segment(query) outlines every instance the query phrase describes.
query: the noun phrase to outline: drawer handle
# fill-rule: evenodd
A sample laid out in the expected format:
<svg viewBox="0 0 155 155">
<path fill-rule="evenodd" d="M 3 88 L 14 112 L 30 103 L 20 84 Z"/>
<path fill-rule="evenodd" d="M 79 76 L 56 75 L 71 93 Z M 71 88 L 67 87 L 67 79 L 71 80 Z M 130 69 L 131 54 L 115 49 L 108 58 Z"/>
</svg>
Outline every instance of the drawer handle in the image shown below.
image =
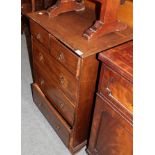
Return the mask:
<svg viewBox="0 0 155 155">
<path fill-rule="evenodd" d="M 59 80 L 61 85 L 64 85 L 65 81 L 65 79 L 63 75 L 60 75 Z"/>
<path fill-rule="evenodd" d="M 107 86 L 105 89 L 105 94 L 108 95 L 109 99 L 110 98 L 115 102 L 121 104 L 121 103 L 117 98 L 113 96 L 112 92 L 109 87 L 110 83 L 114 82 L 116 80 L 112 77 L 110 77 L 108 81 Z M 133 107 L 133 104 L 130 105 Z"/>
<path fill-rule="evenodd" d="M 42 53 L 39 53 L 39 61 L 42 63 L 44 63 L 44 57 Z"/>
<path fill-rule="evenodd" d="M 41 39 L 41 35 L 38 33 L 36 37 L 38 40 Z"/>
<path fill-rule="evenodd" d="M 105 91 L 108 95 L 108 96 L 112 96 L 112 93 L 109 87 L 110 83 L 112 83 L 114 80 L 113 76 L 112 78 L 111 76 L 108 80 L 108 81 Z"/>
<path fill-rule="evenodd" d="M 39 103 L 38 106 L 41 107 L 42 105 L 42 103 Z"/>
<path fill-rule="evenodd" d="M 40 85 L 43 86 L 45 82 L 43 79 L 40 81 Z"/>
<path fill-rule="evenodd" d="M 59 104 L 59 107 L 62 109 L 64 105 L 65 104 L 60 103 L 62 104 Z"/>
<path fill-rule="evenodd" d="M 64 61 L 64 55 L 61 51 L 57 56 L 57 58 L 56 59 L 60 61 Z"/>
<path fill-rule="evenodd" d="M 60 130 L 60 126 L 57 125 L 56 128 L 58 132 Z"/>
<path fill-rule="evenodd" d="M 107 86 L 105 90 L 106 94 L 116 102 L 120 103 L 112 94 L 112 92 L 109 87 L 110 83 L 113 83 L 114 82 L 114 78 L 112 77 L 110 77 L 108 81 Z"/>
</svg>

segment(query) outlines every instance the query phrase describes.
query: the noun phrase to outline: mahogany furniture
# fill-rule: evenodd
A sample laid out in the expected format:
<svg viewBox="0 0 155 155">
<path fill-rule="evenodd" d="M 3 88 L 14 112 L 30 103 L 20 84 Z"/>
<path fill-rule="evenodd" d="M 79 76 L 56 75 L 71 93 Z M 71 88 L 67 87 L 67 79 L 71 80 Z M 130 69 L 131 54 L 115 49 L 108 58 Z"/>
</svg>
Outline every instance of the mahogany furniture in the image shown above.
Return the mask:
<svg viewBox="0 0 155 155">
<path fill-rule="evenodd" d="M 54 17 L 59 15 L 60 14 L 67 12 L 74 11 L 82 11 L 86 8 L 85 7 L 84 3 L 79 1 L 79 2 L 76 0 L 57 0 L 56 4 L 55 4 L 47 10 L 47 14 L 48 13 L 50 17 Z"/>
<path fill-rule="evenodd" d="M 30 64 L 32 67 L 32 52 L 31 37 L 29 23 L 29 21 L 27 17 L 27 14 L 33 12 L 40 10 L 47 9 L 47 7 L 51 6 L 54 2 L 55 4 L 55 0 L 21 0 L 21 31 L 22 35 L 24 32 L 26 39 L 28 52 L 29 56 Z"/>
<path fill-rule="evenodd" d="M 118 11 L 121 3 L 122 4 L 123 4 L 125 0 L 94 0 L 94 3 L 100 3 L 100 12 L 99 19 L 96 19 L 95 24 L 94 24 L 83 33 L 84 38 L 88 39 L 88 40 L 95 37 L 99 37 L 108 33 L 116 31 L 121 31 L 127 28 L 127 26 L 128 25 L 124 24 L 118 20 Z M 54 17 L 66 12 L 73 11 L 82 11 L 85 9 L 85 5 L 83 0 L 77 1 L 79 0 L 57 0 L 56 4 L 55 4 L 47 10 L 49 17 Z"/>
<path fill-rule="evenodd" d="M 45 9 L 45 5 L 48 5 L 46 4 L 50 2 L 48 0 L 46 3 L 46 0 L 21 0 L 21 10 L 22 14 L 26 15 L 27 13 L 32 12 L 43 9 Z"/>
<path fill-rule="evenodd" d="M 95 0 L 95 2 L 99 2 L 101 4 L 100 9 L 100 14 L 99 19 L 96 19 L 95 23 L 89 28 L 84 32 L 83 36 L 88 40 L 95 37 L 99 37 L 108 33 L 116 31 L 120 31 L 126 29 L 128 25 L 124 24 L 118 20 L 118 12 L 120 5 L 121 1 L 122 3 L 125 1 L 115 0 Z"/>
<path fill-rule="evenodd" d="M 90 119 L 93 105 L 98 67 L 99 62 L 96 58 L 96 54 L 103 51 L 128 41 L 132 39 L 132 28 L 129 27 L 123 31 L 119 32 L 115 32 L 93 40 L 88 41 L 82 37 L 82 34 L 87 27 L 95 20 L 95 11 L 90 7 L 86 7 L 85 11 L 81 12 L 69 12 L 61 15 L 54 18 L 50 18 L 45 11 L 34 12 L 29 14 L 32 39 L 33 72 L 34 82 L 32 85 L 33 97 L 35 103 L 55 130 L 64 143 L 72 153 L 76 152 L 86 144 L 89 133 Z"/>
<path fill-rule="evenodd" d="M 23 33 L 25 26 L 28 25 L 27 19 L 26 16 L 27 18 L 27 13 L 28 13 L 40 10 L 47 9 L 47 7 L 48 7 L 54 4 L 55 2 L 55 0 L 21 0 L 21 22 L 22 20 L 21 25 L 22 33 Z"/>
<path fill-rule="evenodd" d="M 102 62 L 99 85 L 96 100 L 95 108 L 92 125 L 88 148 L 87 150 L 88 154 L 93 155 L 133 155 L 133 140 L 132 142 L 133 136 L 133 121 L 132 123 L 133 104 L 133 59 L 132 61 L 133 55 L 133 42 L 129 42 L 111 49 L 99 54 L 99 58 Z"/>
</svg>

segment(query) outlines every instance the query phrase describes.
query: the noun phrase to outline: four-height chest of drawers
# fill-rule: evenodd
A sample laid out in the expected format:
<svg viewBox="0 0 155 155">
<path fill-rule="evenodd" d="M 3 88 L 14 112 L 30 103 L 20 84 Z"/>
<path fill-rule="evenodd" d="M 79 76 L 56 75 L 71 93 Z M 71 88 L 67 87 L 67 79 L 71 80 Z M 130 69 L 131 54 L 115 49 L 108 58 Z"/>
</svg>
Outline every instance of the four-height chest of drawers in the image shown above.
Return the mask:
<svg viewBox="0 0 155 155">
<path fill-rule="evenodd" d="M 32 84 L 32 88 L 34 101 L 44 115 L 62 140 L 72 153 L 78 150 L 86 144 L 90 128 L 90 120 L 95 93 L 95 89 L 99 63 L 96 58 L 96 54 L 102 51 L 132 39 L 132 30 L 128 28 L 122 32 L 112 33 L 103 37 L 88 41 L 82 37 L 83 32 L 88 28 L 95 19 L 94 11 L 90 9 L 86 8 L 86 10 L 82 12 L 74 12 L 66 13 L 54 18 L 49 18 L 45 12 L 37 12 L 29 14 L 30 20 L 30 26 L 32 38 L 33 72 L 34 83 Z"/>
</svg>

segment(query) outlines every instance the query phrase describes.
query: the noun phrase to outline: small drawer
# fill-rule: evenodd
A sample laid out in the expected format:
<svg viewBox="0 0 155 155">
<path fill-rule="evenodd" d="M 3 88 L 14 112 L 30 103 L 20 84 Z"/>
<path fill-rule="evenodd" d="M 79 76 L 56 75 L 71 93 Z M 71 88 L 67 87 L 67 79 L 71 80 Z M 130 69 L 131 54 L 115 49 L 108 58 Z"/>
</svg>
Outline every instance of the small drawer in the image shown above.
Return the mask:
<svg viewBox="0 0 155 155">
<path fill-rule="evenodd" d="M 45 61 L 44 57 L 42 53 L 49 53 L 48 49 L 47 49 L 38 42 L 36 38 L 32 37 L 32 45 L 33 43 L 32 47 L 32 51 L 33 63 L 36 61 L 39 63 L 41 63 L 43 65 Z"/>
<path fill-rule="evenodd" d="M 69 126 L 67 124 L 54 108 L 52 106 L 40 89 L 37 84 L 33 84 L 32 87 L 33 95 L 33 99 L 35 103 L 43 114 L 47 119 L 59 136 L 62 140 L 67 147 L 69 145 L 69 141 L 71 132 L 71 130 Z"/>
<path fill-rule="evenodd" d="M 74 120 L 75 107 L 73 103 L 71 103 L 71 102 L 57 86 L 54 80 L 51 79 L 47 72 L 46 72 L 40 68 L 36 65 L 34 63 L 34 73 L 35 83 L 37 83 L 43 92 L 52 103 L 54 106 L 60 113 L 68 123 L 72 126 L 73 126 Z"/>
<path fill-rule="evenodd" d="M 133 87 L 132 83 L 123 77 L 119 74 L 115 72 L 108 67 L 103 64 L 101 70 L 101 76 L 99 86 L 99 93 L 103 95 L 109 99 L 114 102 L 118 102 L 124 105 L 128 110 L 132 112 L 133 110 Z"/>
<path fill-rule="evenodd" d="M 55 38 L 52 35 L 50 39 L 51 45 L 50 43 L 51 47 L 50 54 L 60 63 L 65 67 L 73 74 L 77 77 L 79 76 L 80 64 L 80 58 L 76 55 L 69 49 L 59 41 Z"/>
<path fill-rule="evenodd" d="M 55 60 L 51 55 L 47 54 L 44 49 L 40 44 L 36 44 L 34 39 L 33 46 L 33 63 L 37 64 L 38 66 L 47 72 L 51 79 L 52 80 L 55 82 L 56 86 L 60 88 L 67 97 L 75 104 L 77 100 L 78 85 L 78 81 L 73 74 L 72 74 L 64 67 Z"/>
<path fill-rule="evenodd" d="M 49 39 L 50 41 L 49 36 L 50 36 L 48 32 L 45 30 L 38 24 L 31 20 L 30 21 L 30 27 L 32 36 L 36 38 L 42 45 L 48 49 L 49 49 L 49 44 L 50 42 Z"/>
</svg>

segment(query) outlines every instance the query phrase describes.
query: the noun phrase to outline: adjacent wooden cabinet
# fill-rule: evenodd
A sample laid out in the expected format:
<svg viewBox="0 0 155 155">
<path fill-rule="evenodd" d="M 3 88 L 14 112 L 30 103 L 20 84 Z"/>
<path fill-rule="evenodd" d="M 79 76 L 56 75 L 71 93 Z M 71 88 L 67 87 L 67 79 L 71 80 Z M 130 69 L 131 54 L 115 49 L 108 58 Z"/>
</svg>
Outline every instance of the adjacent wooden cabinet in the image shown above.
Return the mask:
<svg viewBox="0 0 155 155">
<path fill-rule="evenodd" d="M 83 32 L 86 30 L 95 19 L 95 11 L 86 6 L 86 10 L 81 12 L 72 12 L 66 13 L 54 18 L 50 18 L 45 11 L 34 12 L 28 15 L 30 19 L 30 26 L 32 38 L 33 75 L 34 82 L 32 85 L 33 97 L 34 101 L 44 115 L 55 130 L 64 143 L 69 149 L 73 153 L 77 151 L 84 146 L 87 142 L 90 130 L 90 122 L 96 89 L 96 82 L 98 71 L 99 62 L 96 58 L 96 54 L 112 47 L 128 41 L 132 39 L 132 28 L 129 27 L 123 31 L 119 32 L 115 32 L 99 38 L 89 41 L 82 37 Z"/>
<path fill-rule="evenodd" d="M 132 105 L 133 107 L 132 82 L 132 42 L 129 42 L 107 51 L 100 54 L 99 58 L 102 62 L 102 66 L 101 70 L 99 86 L 97 95 L 96 99 L 95 110 L 93 118 L 93 122 L 91 130 L 91 134 L 89 142 L 88 150 L 87 150 L 90 155 L 133 155 L 133 131 L 132 114 L 133 110 Z"/>
<path fill-rule="evenodd" d="M 98 94 L 97 96 L 95 108 L 94 121 L 97 123 L 93 125 L 92 131 L 91 129 L 92 135 L 93 136 L 90 140 L 89 147 L 91 153 L 89 154 L 98 155 L 132 155 L 132 123 L 126 119 L 126 117 L 121 114 L 110 102 L 105 99 L 107 98 L 102 97 Z"/>
</svg>

